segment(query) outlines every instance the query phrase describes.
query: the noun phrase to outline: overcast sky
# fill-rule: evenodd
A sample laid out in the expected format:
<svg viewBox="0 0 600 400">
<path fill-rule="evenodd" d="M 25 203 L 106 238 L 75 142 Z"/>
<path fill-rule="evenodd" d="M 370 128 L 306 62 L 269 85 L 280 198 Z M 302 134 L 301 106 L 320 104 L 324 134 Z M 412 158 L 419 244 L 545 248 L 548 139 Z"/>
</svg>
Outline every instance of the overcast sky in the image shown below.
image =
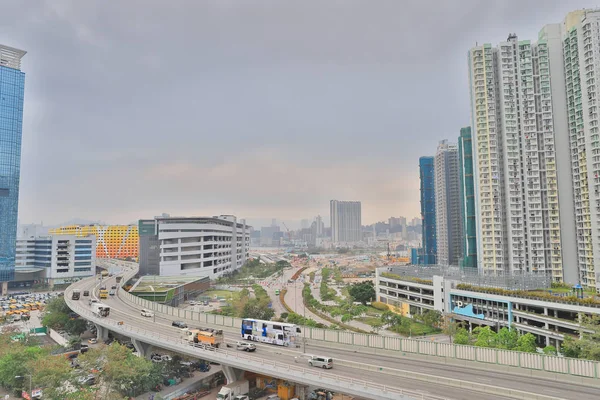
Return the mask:
<svg viewBox="0 0 600 400">
<path fill-rule="evenodd" d="M 363 224 L 401 215 L 411 217 L 419 215 L 418 156 L 433 155 L 439 139 L 456 141 L 460 128 L 470 124 L 466 53 L 477 42 L 499 43 L 514 31 L 522 39 L 536 39 L 539 29 L 546 23 L 561 22 L 568 10 L 594 6 L 595 1 L 529 0 L 350 1 L 316 0 L 112 1 L 51 0 L 45 1 L 3 1 L 0 16 L 0 42 L 28 51 L 21 65 L 26 77 L 20 204 L 20 222 L 60 223 L 75 217 L 121 224 L 167 212 L 176 215 L 236 214 L 259 226 L 274 217 L 293 227 L 299 219 L 329 214 L 329 199 L 362 200 Z"/>
</svg>

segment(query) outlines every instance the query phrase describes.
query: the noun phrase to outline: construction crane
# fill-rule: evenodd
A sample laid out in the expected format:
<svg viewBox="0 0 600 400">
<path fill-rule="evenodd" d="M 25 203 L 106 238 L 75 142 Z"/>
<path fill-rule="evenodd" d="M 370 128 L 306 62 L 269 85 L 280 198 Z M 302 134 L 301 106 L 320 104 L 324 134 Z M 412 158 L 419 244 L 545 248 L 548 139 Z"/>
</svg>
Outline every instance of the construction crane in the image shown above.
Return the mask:
<svg viewBox="0 0 600 400">
<path fill-rule="evenodd" d="M 289 229 L 285 223 L 285 222 L 282 221 L 282 223 L 286 230 L 287 231 L 288 239 L 291 245 L 292 240 L 291 235 L 291 233 Z"/>
</svg>

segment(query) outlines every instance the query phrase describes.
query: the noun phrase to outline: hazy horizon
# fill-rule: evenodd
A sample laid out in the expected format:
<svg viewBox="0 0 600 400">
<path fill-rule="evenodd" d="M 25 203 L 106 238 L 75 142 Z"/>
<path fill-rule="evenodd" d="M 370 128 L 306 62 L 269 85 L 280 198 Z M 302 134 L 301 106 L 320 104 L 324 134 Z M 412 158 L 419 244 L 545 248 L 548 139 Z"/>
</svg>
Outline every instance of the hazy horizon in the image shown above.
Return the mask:
<svg viewBox="0 0 600 400">
<path fill-rule="evenodd" d="M 439 140 L 456 141 L 461 127 L 470 125 L 466 51 L 477 42 L 499 43 L 512 31 L 522 39 L 535 40 L 543 24 L 561 22 L 568 11 L 596 5 L 591 1 L 454 1 L 328 1 L 279 2 L 272 0 L 181 2 L 145 1 L 94 3 L 71 0 L 4 3 L 0 27 L 2 44 L 26 50 L 21 69 L 26 73 L 19 219 L 23 223 L 41 221 L 50 226 L 76 217 L 123 224 L 167 212 L 173 215 L 209 215 L 232 214 L 250 221 L 269 220 L 298 221 L 329 213 L 329 199 L 362 201 L 363 225 L 397 216 L 419 216 L 418 157 L 434 154 Z"/>
</svg>

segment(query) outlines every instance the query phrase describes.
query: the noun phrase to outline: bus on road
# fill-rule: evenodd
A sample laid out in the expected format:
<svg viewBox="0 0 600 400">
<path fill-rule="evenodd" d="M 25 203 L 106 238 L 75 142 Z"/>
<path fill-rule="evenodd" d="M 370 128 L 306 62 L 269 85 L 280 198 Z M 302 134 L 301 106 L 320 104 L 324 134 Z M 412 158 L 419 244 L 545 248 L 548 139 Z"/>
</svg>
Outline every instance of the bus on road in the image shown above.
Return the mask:
<svg viewBox="0 0 600 400">
<path fill-rule="evenodd" d="M 242 319 L 241 335 L 242 339 L 284 346 L 297 347 L 300 345 L 301 335 L 301 330 L 299 326 L 293 324 L 262 320 L 250 319 Z"/>
</svg>

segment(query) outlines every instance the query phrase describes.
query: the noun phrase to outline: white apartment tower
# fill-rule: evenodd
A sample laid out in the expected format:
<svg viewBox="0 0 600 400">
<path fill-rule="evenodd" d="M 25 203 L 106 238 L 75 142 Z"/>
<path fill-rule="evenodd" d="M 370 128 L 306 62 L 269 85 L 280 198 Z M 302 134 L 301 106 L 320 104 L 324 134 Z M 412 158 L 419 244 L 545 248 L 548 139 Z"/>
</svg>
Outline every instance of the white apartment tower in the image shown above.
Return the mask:
<svg viewBox="0 0 600 400">
<path fill-rule="evenodd" d="M 362 237 L 361 232 L 361 202 L 357 201 L 346 201 L 330 200 L 330 217 L 333 243 L 353 243 L 361 241 Z"/>
<path fill-rule="evenodd" d="M 568 122 L 568 132 L 570 143 L 574 197 L 574 213 L 576 225 L 576 231 L 579 279 L 582 285 L 589 287 L 596 287 L 595 266 L 600 266 L 600 147 L 598 101 L 600 94 L 600 57 L 600 10 L 581 10 L 569 13 L 562 24 L 562 32 L 564 59 L 564 69 Z"/>
<path fill-rule="evenodd" d="M 475 196 L 477 219 L 478 251 L 479 268 L 482 272 L 492 274 L 517 273 L 545 273 L 560 282 L 563 278 L 563 263 L 561 249 L 560 219 L 553 118 L 553 105 L 550 81 L 549 53 L 547 41 L 541 38 L 536 44 L 529 41 L 518 41 L 516 35 L 509 35 L 508 39 L 496 47 L 486 44 L 469 50 L 469 71 L 472 113 Z"/>
<path fill-rule="evenodd" d="M 436 225 L 437 257 L 437 263 L 443 265 L 458 265 L 462 254 L 462 225 L 461 218 L 460 185 L 458 151 L 457 143 L 449 143 L 445 140 L 439 143 L 434 160 L 434 170 Z"/>
</svg>

